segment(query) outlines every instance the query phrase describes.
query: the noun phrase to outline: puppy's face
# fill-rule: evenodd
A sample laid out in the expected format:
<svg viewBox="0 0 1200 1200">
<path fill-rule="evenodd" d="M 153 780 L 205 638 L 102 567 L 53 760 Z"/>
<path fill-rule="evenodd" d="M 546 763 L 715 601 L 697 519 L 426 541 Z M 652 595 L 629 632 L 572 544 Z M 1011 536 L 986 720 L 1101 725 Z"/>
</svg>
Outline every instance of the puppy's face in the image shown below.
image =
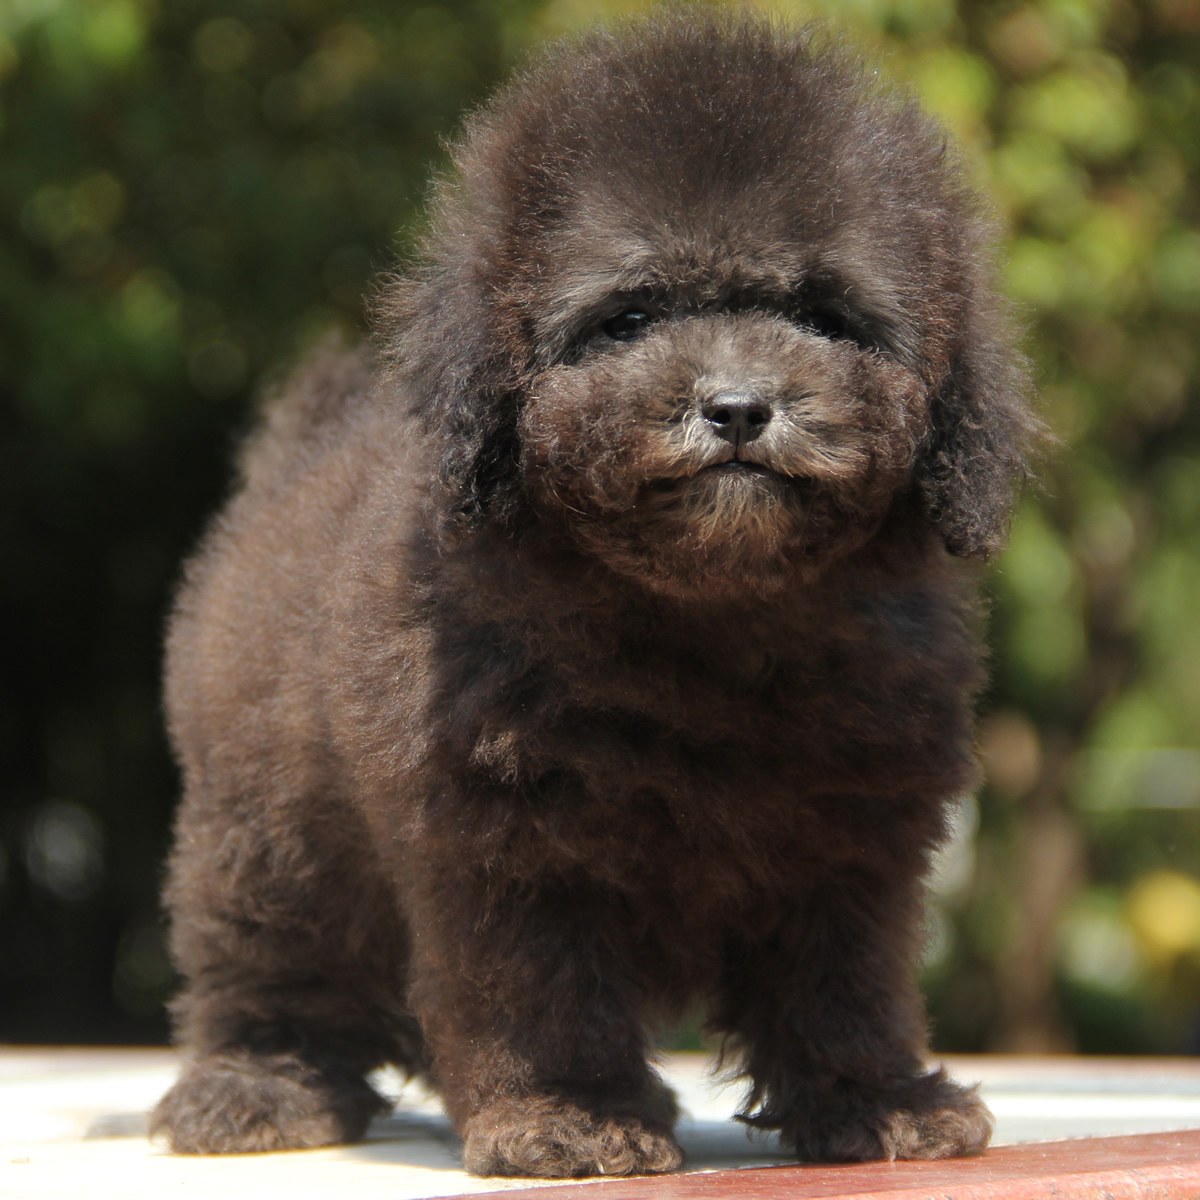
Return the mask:
<svg viewBox="0 0 1200 1200">
<path fill-rule="evenodd" d="M 928 429 L 925 387 L 887 343 L 882 316 L 854 303 L 850 282 L 814 262 L 801 263 L 803 246 L 775 247 L 769 262 L 754 253 L 758 239 L 749 233 L 720 247 L 695 236 L 675 253 L 647 244 L 632 270 L 627 252 L 619 286 L 612 286 L 611 270 L 586 272 L 570 266 L 555 278 L 535 338 L 549 364 L 536 372 L 523 409 L 520 432 L 524 481 L 544 517 L 562 519 L 588 550 L 618 571 L 671 594 L 765 593 L 812 575 L 871 536 L 910 473 Z M 593 226 L 569 240 L 628 245 L 629 235 L 603 234 Z"/>
<path fill-rule="evenodd" d="M 765 278 L 733 282 L 713 271 L 691 287 L 625 286 L 576 312 L 556 304 L 550 343 L 570 347 L 566 359 L 537 373 L 521 418 L 522 469 L 527 486 L 543 512 L 561 517 L 590 551 L 619 571 L 669 592 L 775 589 L 797 575 L 810 576 L 833 557 L 854 549 L 874 532 L 897 489 L 909 478 L 926 429 L 925 391 L 916 374 L 872 341 L 868 317 Z"/>
</svg>

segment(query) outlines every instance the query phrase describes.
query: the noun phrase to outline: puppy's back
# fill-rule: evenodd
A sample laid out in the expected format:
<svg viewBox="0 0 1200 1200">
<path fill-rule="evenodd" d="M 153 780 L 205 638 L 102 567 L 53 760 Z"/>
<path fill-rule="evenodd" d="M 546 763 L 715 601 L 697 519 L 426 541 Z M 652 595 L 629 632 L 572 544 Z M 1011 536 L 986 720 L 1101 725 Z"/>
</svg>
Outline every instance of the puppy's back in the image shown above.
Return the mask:
<svg viewBox="0 0 1200 1200">
<path fill-rule="evenodd" d="M 365 352 L 329 346 L 316 353 L 268 398 L 258 427 L 240 451 L 235 492 L 186 566 L 170 624 L 166 658 L 165 695 L 170 731 L 186 775 L 208 772 L 200 757 L 221 759 L 225 767 L 243 759 L 245 771 L 255 770 L 253 749 L 266 736 L 297 747 L 302 760 L 321 737 L 320 663 L 331 596 L 347 569 L 347 528 L 372 494 L 411 475 L 404 411 L 376 403 L 371 356 Z"/>
</svg>

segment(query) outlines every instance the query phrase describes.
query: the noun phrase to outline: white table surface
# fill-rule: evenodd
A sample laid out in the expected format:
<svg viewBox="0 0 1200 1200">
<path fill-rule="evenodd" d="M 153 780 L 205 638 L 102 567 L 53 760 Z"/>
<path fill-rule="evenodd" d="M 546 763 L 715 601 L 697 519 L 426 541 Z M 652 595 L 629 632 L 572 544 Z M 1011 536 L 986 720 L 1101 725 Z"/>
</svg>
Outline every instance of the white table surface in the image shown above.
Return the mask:
<svg viewBox="0 0 1200 1200">
<path fill-rule="evenodd" d="M 434 1099 L 415 1085 L 388 1078 L 384 1087 L 400 1099 L 395 1113 L 374 1123 L 365 1143 L 298 1152 L 211 1158 L 174 1156 L 145 1138 L 146 1114 L 172 1080 L 178 1060 L 165 1050 L 0 1048 L 0 1199 L 5 1200 L 110 1200 L 193 1196 L 205 1200 L 259 1200 L 272 1196 L 403 1200 L 494 1192 L 531 1186 L 529 1180 L 476 1179 L 461 1170 L 457 1141 Z M 1074 1137 L 1200 1129 L 1200 1061 L 1173 1059 L 1044 1059 L 981 1057 L 946 1060 L 953 1075 L 966 1082 L 978 1081 L 997 1121 L 994 1145 Z M 730 1118 L 739 1099 L 740 1085 L 721 1087 L 708 1076 L 708 1061 L 698 1054 L 668 1056 L 663 1067 L 685 1110 L 678 1130 L 690 1171 L 759 1166 L 786 1162 L 773 1137 L 749 1132 Z"/>
</svg>

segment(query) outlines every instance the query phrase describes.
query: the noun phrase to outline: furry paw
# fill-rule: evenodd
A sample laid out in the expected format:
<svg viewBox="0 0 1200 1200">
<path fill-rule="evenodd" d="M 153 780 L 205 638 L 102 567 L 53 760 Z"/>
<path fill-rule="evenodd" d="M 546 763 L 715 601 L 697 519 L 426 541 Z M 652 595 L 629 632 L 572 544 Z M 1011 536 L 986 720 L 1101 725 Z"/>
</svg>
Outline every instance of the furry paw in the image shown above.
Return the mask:
<svg viewBox="0 0 1200 1200">
<path fill-rule="evenodd" d="M 202 1059 L 188 1066 L 154 1111 L 151 1120 L 151 1135 L 164 1137 L 174 1152 L 192 1154 L 245 1153 L 335 1144 L 360 1139 L 372 1117 L 390 1107 L 362 1078 L 349 1072 L 322 1071 L 292 1058 L 278 1060 L 228 1056 Z"/>
<path fill-rule="evenodd" d="M 468 1170 L 477 1175 L 568 1177 L 661 1173 L 679 1168 L 683 1156 L 668 1124 L 627 1113 L 614 1114 L 592 1113 L 571 1102 L 547 1097 L 531 1097 L 524 1100 L 504 1100 L 481 1110 L 464 1127 L 464 1160 Z"/>
<path fill-rule="evenodd" d="M 980 1154 L 990 1141 L 994 1118 L 973 1087 L 969 1088 L 953 1083 L 939 1072 L 933 1077 L 937 1085 L 930 1089 L 933 1094 L 928 1104 L 896 1109 L 892 1113 L 881 1138 L 885 1156 L 890 1159 L 933 1159 Z"/>
<path fill-rule="evenodd" d="M 980 1153 L 991 1137 L 993 1119 L 974 1088 L 967 1088 L 950 1081 L 941 1070 L 881 1088 L 840 1080 L 830 1088 L 810 1091 L 793 1112 L 777 1122 L 785 1142 L 792 1144 L 799 1158 L 811 1161 L 837 1162 L 907 1159 L 936 1159 Z"/>
</svg>

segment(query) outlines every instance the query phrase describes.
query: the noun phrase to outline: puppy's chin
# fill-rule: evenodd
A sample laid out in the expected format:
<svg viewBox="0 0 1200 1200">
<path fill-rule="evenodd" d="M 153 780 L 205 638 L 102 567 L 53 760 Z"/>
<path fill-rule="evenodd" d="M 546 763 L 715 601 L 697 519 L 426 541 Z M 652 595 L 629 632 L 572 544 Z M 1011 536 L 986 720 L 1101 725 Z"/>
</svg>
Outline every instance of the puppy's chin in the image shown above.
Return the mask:
<svg viewBox="0 0 1200 1200">
<path fill-rule="evenodd" d="M 724 603 L 764 599 L 816 581 L 829 563 L 861 546 L 877 528 L 882 514 L 847 514 L 812 481 L 788 478 L 763 466 L 728 462 L 674 478 L 655 480 L 641 488 L 636 503 L 622 511 L 587 516 L 576 511 L 565 513 L 573 537 L 590 556 L 655 593 L 682 600 Z"/>
</svg>

